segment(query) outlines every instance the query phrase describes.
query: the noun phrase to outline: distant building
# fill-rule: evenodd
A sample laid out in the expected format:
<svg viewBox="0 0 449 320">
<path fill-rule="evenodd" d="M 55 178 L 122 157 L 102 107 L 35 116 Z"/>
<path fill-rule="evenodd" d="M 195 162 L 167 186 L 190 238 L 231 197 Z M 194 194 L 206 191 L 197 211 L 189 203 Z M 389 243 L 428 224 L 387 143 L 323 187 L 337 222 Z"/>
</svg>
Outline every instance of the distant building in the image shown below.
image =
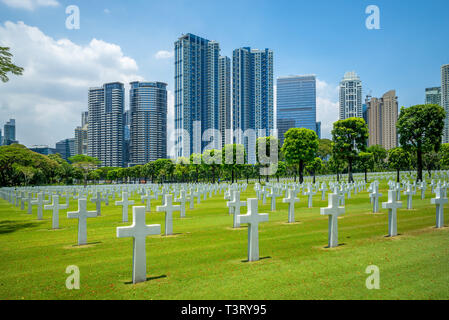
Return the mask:
<svg viewBox="0 0 449 320">
<path fill-rule="evenodd" d="M 124 118 L 124 84 L 117 82 L 105 84 L 101 87 L 89 89 L 88 102 L 88 155 L 99 159 L 101 167 L 123 167 L 124 163 L 124 126 L 123 122 Z"/>
<path fill-rule="evenodd" d="M 88 153 L 88 125 L 87 123 L 82 127 L 77 127 L 75 130 L 74 149 L 75 155 L 87 155 Z"/>
<path fill-rule="evenodd" d="M 339 120 L 344 120 L 348 118 L 354 117 L 363 118 L 362 103 L 362 83 L 358 75 L 354 72 L 347 72 L 344 77 L 340 84 L 339 116 Z"/>
<path fill-rule="evenodd" d="M 369 101 L 367 98 L 367 112 L 369 135 L 368 146 L 381 145 L 387 150 L 389 150 L 398 146 L 398 139 L 396 126 L 398 118 L 398 99 L 395 90 L 391 90 L 384 94 L 382 98 L 369 97 Z"/>
<path fill-rule="evenodd" d="M 425 103 L 428 104 L 436 104 L 441 106 L 442 104 L 442 100 L 441 102 L 442 97 L 441 92 L 441 87 L 433 87 L 431 88 L 426 88 L 425 91 Z"/>
<path fill-rule="evenodd" d="M 160 82 L 132 82 L 130 90 L 130 111 L 125 114 L 131 115 L 128 117 L 130 126 L 129 136 L 130 146 L 130 161 L 131 165 L 142 165 L 160 159 L 167 159 L 167 84 Z M 128 120 L 125 120 L 125 127 L 128 128 Z M 125 129 L 125 142 L 128 134 Z"/>
<path fill-rule="evenodd" d="M 81 126 L 82 127 L 83 127 L 88 124 L 88 111 L 84 111 L 83 113 L 82 111 Z"/>
<path fill-rule="evenodd" d="M 277 80 L 277 125 L 279 142 L 282 145 L 285 139 L 284 134 L 291 128 L 306 128 L 312 130 L 321 136 L 321 123 L 316 123 L 316 79 L 315 75 L 302 75 L 298 76 L 279 77 Z"/>
<path fill-rule="evenodd" d="M 56 149 L 54 148 L 50 148 L 49 146 L 41 145 L 37 145 L 29 148 L 28 149 L 32 151 L 40 154 L 45 155 L 47 156 L 52 154 L 56 154 Z"/>
<path fill-rule="evenodd" d="M 316 133 L 318 137 L 318 139 L 321 139 L 321 122 L 317 122 L 316 125 Z"/>
<path fill-rule="evenodd" d="M 441 66 L 441 105 L 444 109 L 446 114 L 445 123 L 443 134 L 443 143 L 449 143 L 449 64 Z"/>
<path fill-rule="evenodd" d="M 56 153 L 60 154 L 63 159 L 67 161 L 71 157 L 75 155 L 75 141 L 74 137 L 69 139 L 65 139 L 60 141 L 56 143 Z"/>
<path fill-rule="evenodd" d="M 233 50 L 233 74 L 232 78 L 233 100 L 233 138 L 235 143 L 244 145 L 246 150 L 248 163 L 252 164 L 256 163 L 256 156 L 255 147 L 257 138 L 274 135 L 273 90 L 273 51 L 268 49 L 261 50 L 245 47 Z"/>
<path fill-rule="evenodd" d="M 224 56 L 220 56 L 219 59 L 219 130 L 221 134 L 221 141 L 220 148 L 224 147 L 227 144 L 232 144 L 232 136 L 231 113 L 231 61 L 229 57 Z"/>
<path fill-rule="evenodd" d="M 4 132 L 2 145 L 9 145 L 18 143 L 18 141 L 16 139 L 16 124 L 15 119 L 10 119 L 4 126 Z"/>
</svg>

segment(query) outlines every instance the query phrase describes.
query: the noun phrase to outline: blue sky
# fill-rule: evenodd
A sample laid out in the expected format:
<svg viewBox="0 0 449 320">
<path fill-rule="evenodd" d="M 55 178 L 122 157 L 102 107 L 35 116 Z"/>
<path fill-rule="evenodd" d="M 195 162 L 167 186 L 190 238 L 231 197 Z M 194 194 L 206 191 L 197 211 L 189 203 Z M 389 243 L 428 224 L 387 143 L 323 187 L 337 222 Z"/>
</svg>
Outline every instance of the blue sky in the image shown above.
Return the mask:
<svg viewBox="0 0 449 320">
<path fill-rule="evenodd" d="M 26 26 L 36 27 L 45 35 L 55 40 L 66 39 L 81 47 L 88 47 L 93 38 L 119 46 L 123 55 L 136 61 L 137 69 L 132 71 L 146 80 L 163 81 L 169 83 L 169 90 L 173 90 L 173 59 L 156 59 L 155 54 L 162 50 L 173 52 L 173 43 L 183 33 L 193 33 L 219 42 L 223 55 L 231 56 L 233 49 L 244 46 L 259 48 L 271 48 L 274 52 L 274 69 L 275 77 L 294 74 L 315 74 L 323 84 L 321 96 L 335 107 L 338 97 L 335 89 L 346 71 L 356 71 L 363 82 L 364 94 L 371 92 L 375 96 L 379 96 L 391 89 L 396 89 L 400 105 L 408 106 L 424 102 L 424 88 L 440 85 L 440 66 L 449 63 L 448 18 L 449 2 L 445 0 L 417 1 L 378 0 L 256 1 L 241 0 L 216 1 L 210 0 L 174 1 L 112 0 L 78 1 L 48 0 L 0 0 L 0 28 L 7 20 L 16 23 L 22 20 Z M 80 8 L 81 17 L 79 30 L 69 30 L 65 28 L 65 7 L 74 4 Z M 369 5 L 377 5 L 380 9 L 380 20 L 381 30 L 368 30 L 365 26 L 365 8 Z M 0 121 L 12 116 L 14 101 L 2 101 L 0 97 Z M 52 144 L 69 133 L 67 129 L 59 134 L 41 137 L 43 144 Z M 87 87 L 79 99 L 80 110 L 88 107 L 81 105 L 87 101 Z M 18 86 L 4 87 L 0 89 L 10 93 Z M 39 143 L 27 136 L 21 136 L 28 143 Z M 320 120 L 331 122 L 324 114 Z M 100 76 L 97 81 L 104 81 Z"/>
</svg>

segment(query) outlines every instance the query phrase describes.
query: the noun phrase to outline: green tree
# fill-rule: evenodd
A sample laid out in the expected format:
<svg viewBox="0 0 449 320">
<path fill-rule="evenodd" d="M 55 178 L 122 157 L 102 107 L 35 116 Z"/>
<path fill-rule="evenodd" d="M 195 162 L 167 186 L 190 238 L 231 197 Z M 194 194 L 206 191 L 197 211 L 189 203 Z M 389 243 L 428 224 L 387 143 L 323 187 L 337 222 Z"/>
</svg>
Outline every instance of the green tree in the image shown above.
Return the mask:
<svg viewBox="0 0 449 320">
<path fill-rule="evenodd" d="M 220 168 L 222 164 L 222 150 L 213 149 L 211 150 L 206 150 L 204 151 L 202 156 L 204 168 L 208 171 L 209 171 L 212 178 L 212 183 L 215 183 L 216 179 L 216 175 L 219 174 Z"/>
<path fill-rule="evenodd" d="M 244 146 L 241 144 L 230 144 L 225 146 L 222 150 L 222 157 L 223 157 L 222 161 L 224 169 L 231 173 L 232 183 L 234 183 L 235 179 L 235 174 L 239 172 L 242 168 L 246 162 L 246 154 Z"/>
<path fill-rule="evenodd" d="M 0 45 L 0 79 L 5 83 L 9 81 L 8 73 L 11 73 L 15 75 L 22 75 L 24 70 L 22 67 L 15 66 L 12 62 L 12 54 L 9 52 L 10 48 L 6 47 L 1 47 Z"/>
<path fill-rule="evenodd" d="M 320 139 L 318 140 L 319 144 L 317 154 L 317 156 L 323 160 L 325 160 L 332 155 L 332 141 L 328 139 Z"/>
<path fill-rule="evenodd" d="M 81 155 L 76 155 L 69 158 L 69 160 L 72 164 L 73 167 L 81 169 L 83 173 L 84 187 L 88 186 L 87 185 L 87 181 L 89 173 L 97 168 L 101 162 L 96 158 L 85 155 L 79 154 Z"/>
<path fill-rule="evenodd" d="M 304 182 L 303 173 L 304 169 L 307 163 L 314 160 L 316 156 L 318 148 L 318 138 L 316 134 L 313 130 L 302 128 L 291 128 L 284 134 L 285 138 L 284 143 L 282 148 L 282 152 L 286 160 L 287 164 L 296 166 L 299 176 L 299 182 L 302 183 Z M 295 175 L 295 182 L 296 180 L 296 173 Z"/>
<path fill-rule="evenodd" d="M 199 180 L 199 172 L 202 165 L 202 155 L 200 154 L 194 153 L 190 155 L 190 165 L 191 169 L 195 172 L 195 177 L 197 184 Z"/>
<path fill-rule="evenodd" d="M 329 167 L 332 172 L 337 175 L 337 181 L 340 182 L 340 174 L 344 168 L 345 163 L 344 162 L 341 158 L 337 157 L 333 154 L 332 155 L 332 156 L 328 162 Z"/>
<path fill-rule="evenodd" d="M 258 165 L 259 171 L 259 183 L 260 181 L 260 177 L 261 171 L 265 171 L 266 181 L 267 183 L 269 180 L 269 169 L 270 165 L 274 165 L 269 162 L 273 159 L 276 163 L 277 166 L 279 161 L 282 158 L 281 153 L 281 147 L 279 141 L 276 137 L 270 136 L 268 137 L 259 137 L 256 141 L 256 161 Z M 272 154 L 272 152 L 277 152 L 277 154 Z M 262 154 L 259 153 L 259 148 L 261 152 L 262 150 Z"/>
<path fill-rule="evenodd" d="M 447 169 L 449 166 L 449 144 L 442 144 L 440 150 L 441 161 L 441 165 Z"/>
<path fill-rule="evenodd" d="M 357 157 L 359 152 L 366 150 L 366 141 L 369 137 L 368 128 L 364 120 L 356 117 L 343 120 L 340 120 L 334 123 L 334 127 L 332 131 L 333 141 L 333 155 L 347 162 L 348 166 L 348 181 L 352 182 L 354 181 L 352 173 L 353 171 L 353 164 Z"/>
<path fill-rule="evenodd" d="M 410 159 L 410 155 L 405 149 L 401 147 L 397 147 L 392 149 L 388 151 L 388 163 L 390 167 L 391 168 L 396 170 L 397 172 L 397 182 L 400 182 L 400 171 L 403 170 L 407 169 L 410 165 L 411 160 Z"/>
<path fill-rule="evenodd" d="M 425 153 L 433 151 L 438 152 L 441 145 L 443 130 L 444 126 L 445 112 L 443 108 L 438 105 L 430 105 L 417 105 L 407 108 L 402 107 L 397 123 L 398 133 L 400 137 L 400 144 L 405 150 L 416 154 L 417 164 L 417 181 L 423 181 L 423 156 Z"/>
<path fill-rule="evenodd" d="M 387 150 L 382 146 L 380 145 L 375 145 L 368 147 L 365 152 L 371 153 L 373 157 L 375 168 L 377 170 L 383 170 L 385 166 L 385 164 L 388 154 Z"/>
<path fill-rule="evenodd" d="M 358 167 L 362 169 L 364 172 L 365 178 L 365 182 L 368 182 L 368 170 L 373 170 L 375 165 L 375 160 L 373 153 L 369 152 L 360 152 L 357 159 L 358 165 Z"/>
<path fill-rule="evenodd" d="M 317 172 L 319 174 L 323 168 L 323 163 L 320 157 L 316 157 L 314 160 L 310 161 L 306 167 L 307 171 L 313 176 L 313 183 L 317 182 L 316 181 L 316 176 Z"/>
</svg>

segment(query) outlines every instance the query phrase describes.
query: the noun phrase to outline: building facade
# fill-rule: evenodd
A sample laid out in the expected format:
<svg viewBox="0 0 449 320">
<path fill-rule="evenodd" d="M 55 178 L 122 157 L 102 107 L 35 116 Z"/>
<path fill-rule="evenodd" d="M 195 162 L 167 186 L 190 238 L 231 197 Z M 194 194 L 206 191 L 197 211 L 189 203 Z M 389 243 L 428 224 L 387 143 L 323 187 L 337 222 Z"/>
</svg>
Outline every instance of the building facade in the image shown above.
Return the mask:
<svg viewBox="0 0 449 320">
<path fill-rule="evenodd" d="M 74 151 L 76 156 L 77 155 L 81 154 L 83 155 L 87 155 L 88 153 L 88 124 L 85 124 L 85 126 L 75 128 Z"/>
<path fill-rule="evenodd" d="M 56 153 L 60 154 L 63 159 L 67 161 L 69 158 L 75 155 L 75 141 L 74 137 L 69 139 L 65 139 L 60 141 L 56 143 Z"/>
<path fill-rule="evenodd" d="M 123 124 L 124 102 L 124 84 L 117 82 L 104 84 L 103 87 L 89 89 L 88 104 L 88 155 L 94 157 L 98 158 L 101 162 L 100 166 L 107 167 L 123 167 L 124 163 L 124 131 Z"/>
<path fill-rule="evenodd" d="M 210 135 L 212 129 L 218 133 L 219 125 L 219 54 L 220 50 L 218 42 L 208 40 L 189 33 L 180 37 L 175 43 L 175 157 L 188 157 L 193 153 L 201 153 L 207 145 L 211 148 L 218 148 L 221 140 L 221 136 L 213 134 L 213 142 L 211 147 L 208 142 L 203 141 L 203 135 Z"/>
<path fill-rule="evenodd" d="M 232 134 L 231 111 L 231 59 L 225 56 L 220 56 L 219 59 L 219 130 L 221 135 L 221 139 L 220 148 L 224 147 L 227 144 L 232 144 Z"/>
<path fill-rule="evenodd" d="M 449 64 L 441 66 L 441 106 L 444 108 L 446 116 L 445 118 L 445 122 L 443 134 L 443 143 L 449 143 Z"/>
<path fill-rule="evenodd" d="M 354 117 L 363 118 L 362 101 L 362 83 L 358 75 L 354 72 L 347 72 L 344 77 L 340 84 L 339 112 L 339 119 L 344 120 L 348 118 Z"/>
<path fill-rule="evenodd" d="M 425 104 L 436 104 L 441 106 L 442 104 L 441 97 L 442 99 L 441 91 L 441 87 L 433 87 L 431 88 L 426 88 L 425 91 Z"/>
<path fill-rule="evenodd" d="M 16 124 L 15 119 L 10 119 L 4 126 L 3 136 L 3 140 L 2 144 L 5 145 L 9 145 L 14 144 L 19 142 L 16 139 Z"/>
<path fill-rule="evenodd" d="M 319 125 L 316 121 L 316 79 L 315 75 L 306 75 L 302 76 L 297 76 L 281 77 L 277 79 L 277 125 L 279 141 L 282 146 L 284 139 L 284 134 L 291 128 L 306 128 L 314 131 L 318 134 L 321 134 L 321 123 Z"/>
<path fill-rule="evenodd" d="M 243 144 L 246 150 L 248 163 L 252 164 L 256 163 L 256 156 L 255 147 L 257 138 L 275 135 L 273 131 L 274 127 L 273 100 L 273 52 L 268 49 L 262 50 L 252 49 L 248 47 L 233 50 L 233 67 L 232 83 L 233 93 L 232 102 L 233 114 L 232 118 L 233 134 L 233 142 L 239 144 Z"/>
<path fill-rule="evenodd" d="M 147 163 L 159 159 L 167 158 L 167 84 L 160 82 L 132 82 L 130 90 L 130 144 L 129 148 L 130 152 L 130 165 L 142 165 Z"/>
<path fill-rule="evenodd" d="M 398 118 L 398 99 L 395 90 L 391 90 L 384 94 L 382 98 L 368 97 L 366 102 L 367 106 L 367 112 L 369 135 L 368 146 L 379 145 L 383 146 L 387 151 L 398 146 L 398 138 L 396 125 Z"/>
</svg>

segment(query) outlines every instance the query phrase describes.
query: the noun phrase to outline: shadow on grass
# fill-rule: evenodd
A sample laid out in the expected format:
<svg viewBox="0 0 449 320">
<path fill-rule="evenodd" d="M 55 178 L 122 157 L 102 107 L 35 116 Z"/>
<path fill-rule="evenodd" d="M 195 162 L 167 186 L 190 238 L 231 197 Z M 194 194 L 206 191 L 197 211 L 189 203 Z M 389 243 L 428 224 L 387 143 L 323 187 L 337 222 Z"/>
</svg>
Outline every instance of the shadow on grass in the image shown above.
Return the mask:
<svg viewBox="0 0 449 320">
<path fill-rule="evenodd" d="M 40 225 L 39 223 L 33 222 L 28 222 L 8 221 L 0 221 L 0 234 L 5 234 L 12 233 L 18 231 L 22 229 L 32 228 Z"/>
<path fill-rule="evenodd" d="M 329 245 L 324 247 L 324 249 L 330 249 L 337 248 L 341 247 L 346 246 L 346 243 L 340 243 L 336 246 L 338 247 L 330 247 Z"/>
<path fill-rule="evenodd" d="M 160 279 L 167 278 L 167 275 L 159 275 L 161 276 L 147 277 L 145 282 L 152 281 L 152 280 L 156 280 Z M 134 283 L 131 281 L 127 282 L 123 283 L 126 285 L 131 285 Z"/>
<path fill-rule="evenodd" d="M 269 259 L 273 259 L 272 258 L 271 256 L 267 256 L 265 257 L 260 257 L 258 261 Z M 251 262 L 248 260 L 243 260 L 240 262 L 245 263 L 249 263 Z M 258 262 L 256 261 L 250 261 L 252 262 Z"/>
</svg>

